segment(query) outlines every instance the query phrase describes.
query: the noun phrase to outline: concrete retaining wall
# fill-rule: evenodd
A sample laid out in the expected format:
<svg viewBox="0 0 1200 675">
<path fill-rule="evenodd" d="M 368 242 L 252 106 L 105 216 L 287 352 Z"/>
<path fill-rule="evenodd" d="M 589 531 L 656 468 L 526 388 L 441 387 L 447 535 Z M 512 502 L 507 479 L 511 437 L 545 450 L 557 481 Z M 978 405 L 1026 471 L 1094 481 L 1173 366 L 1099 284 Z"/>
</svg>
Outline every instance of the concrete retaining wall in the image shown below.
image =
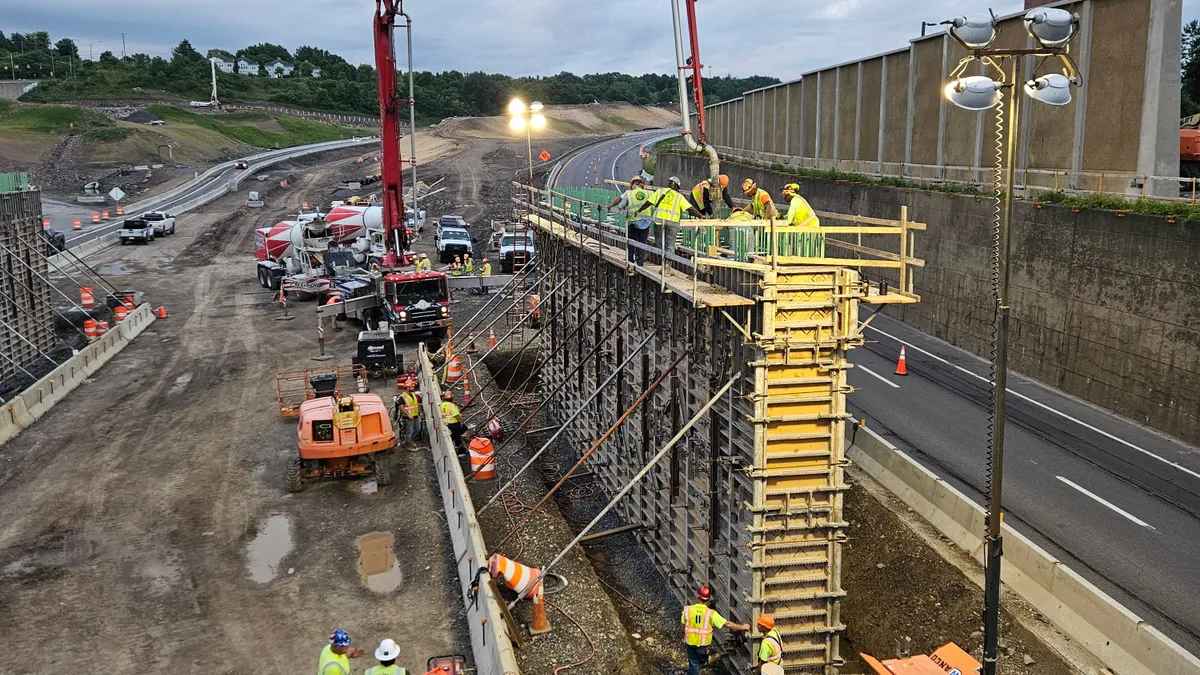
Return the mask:
<svg viewBox="0 0 1200 675">
<path fill-rule="evenodd" d="M 1200 442 L 1200 270 L 1200 222 L 1167 222 L 1164 218 L 1090 209 L 1079 209 L 1021 201 L 1013 205 L 1011 368 L 1017 371 L 1194 444 Z M 916 239 L 915 255 L 926 260 L 926 266 L 913 272 L 914 288 L 922 302 L 888 311 L 913 327 L 980 355 L 988 353 L 993 309 L 988 274 L 993 204 L 991 198 L 821 179 L 808 179 L 731 162 L 721 163 L 734 185 L 751 176 L 775 196 L 784 183 L 799 182 L 802 192 L 817 210 L 891 218 L 906 204 L 912 217 L 929 225 Z M 689 188 L 708 171 L 699 158 L 667 154 L 658 157 L 659 174 L 678 174 Z"/>
<path fill-rule="evenodd" d="M 85 380 L 90 377 L 155 320 L 151 305 L 143 304 L 101 338 L 93 342 L 16 397 L 0 406 L 0 446 L 31 425 Z"/>
<path fill-rule="evenodd" d="M 492 594 L 485 570 L 477 597 L 472 599 L 468 594 L 478 568 L 487 566 L 487 552 L 471 496 L 447 427 L 442 421 L 439 409 L 443 394 L 436 381 L 424 344 L 419 346 L 420 378 L 423 411 L 429 432 L 431 449 L 443 499 L 445 517 L 454 550 L 474 659 L 475 672 L 479 675 L 521 675 L 500 611 L 499 600 Z"/>
<path fill-rule="evenodd" d="M 1200 660 L 1175 643 L 1012 528 L 1003 525 L 1004 561 L 1002 575 L 1005 584 L 1116 673 L 1153 673 L 1157 675 L 1200 675 Z M 985 530 L 985 514 L 982 508 L 869 429 L 859 426 L 850 430 L 848 438 L 852 443 L 847 456 L 948 538 L 982 564 L 984 557 L 982 535 Z"/>
</svg>

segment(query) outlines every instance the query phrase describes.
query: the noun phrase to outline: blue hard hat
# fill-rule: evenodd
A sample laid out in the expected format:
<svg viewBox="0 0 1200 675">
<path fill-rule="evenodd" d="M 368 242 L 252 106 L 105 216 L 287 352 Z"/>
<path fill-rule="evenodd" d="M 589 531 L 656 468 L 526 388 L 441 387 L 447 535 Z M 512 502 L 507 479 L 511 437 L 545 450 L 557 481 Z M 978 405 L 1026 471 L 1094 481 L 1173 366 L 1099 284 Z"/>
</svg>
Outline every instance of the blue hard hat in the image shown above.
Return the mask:
<svg viewBox="0 0 1200 675">
<path fill-rule="evenodd" d="M 341 628 L 337 629 L 331 634 L 329 639 L 331 643 L 336 646 L 347 646 L 351 644 L 351 640 L 348 634 Z"/>
</svg>

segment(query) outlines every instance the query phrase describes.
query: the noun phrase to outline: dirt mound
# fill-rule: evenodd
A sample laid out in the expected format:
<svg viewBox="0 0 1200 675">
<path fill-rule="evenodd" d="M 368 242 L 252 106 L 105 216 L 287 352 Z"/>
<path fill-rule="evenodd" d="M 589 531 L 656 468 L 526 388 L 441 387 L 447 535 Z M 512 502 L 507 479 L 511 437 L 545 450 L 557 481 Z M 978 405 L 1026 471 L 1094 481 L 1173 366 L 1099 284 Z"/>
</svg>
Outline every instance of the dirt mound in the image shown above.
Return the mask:
<svg viewBox="0 0 1200 675">
<path fill-rule="evenodd" d="M 159 118 L 146 110 L 138 110 L 122 118 L 123 121 L 132 123 L 147 124 L 153 121 L 159 120 Z"/>
</svg>

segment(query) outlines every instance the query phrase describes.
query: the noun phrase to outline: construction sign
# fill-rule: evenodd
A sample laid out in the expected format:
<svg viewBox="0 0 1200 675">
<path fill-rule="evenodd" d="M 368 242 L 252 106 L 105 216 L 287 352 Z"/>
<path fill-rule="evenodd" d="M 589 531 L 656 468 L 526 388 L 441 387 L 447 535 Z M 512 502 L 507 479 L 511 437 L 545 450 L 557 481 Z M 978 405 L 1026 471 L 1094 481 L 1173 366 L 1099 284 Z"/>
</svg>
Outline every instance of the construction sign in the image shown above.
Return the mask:
<svg viewBox="0 0 1200 675">
<path fill-rule="evenodd" d="M 539 155 L 539 158 L 544 162 L 551 160 L 551 155 L 547 150 L 542 150 Z"/>
</svg>

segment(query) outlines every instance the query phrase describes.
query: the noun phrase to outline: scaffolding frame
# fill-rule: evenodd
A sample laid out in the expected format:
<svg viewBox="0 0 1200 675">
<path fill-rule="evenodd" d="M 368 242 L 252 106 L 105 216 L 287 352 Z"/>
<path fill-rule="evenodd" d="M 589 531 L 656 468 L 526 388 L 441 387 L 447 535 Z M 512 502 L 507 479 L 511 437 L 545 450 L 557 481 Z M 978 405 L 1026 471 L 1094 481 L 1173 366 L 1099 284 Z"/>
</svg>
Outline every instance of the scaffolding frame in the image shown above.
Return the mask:
<svg viewBox="0 0 1200 675">
<path fill-rule="evenodd" d="M 912 255 L 921 224 L 911 222 L 905 209 L 897 221 L 855 220 L 824 233 L 855 236 L 827 244 L 847 244 L 848 258 L 757 256 L 741 262 L 709 249 L 666 256 L 666 265 L 628 264 L 629 239 L 606 225 L 603 205 L 560 204 L 563 198 L 521 185 L 514 193 L 518 209 L 534 227 L 540 257 L 555 262 L 546 284 L 566 283 L 561 298 L 586 288 L 583 300 L 565 306 L 557 296 L 549 299 L 551 357 L 542 370 L 546 388 L 559 393 L 543 402 L 550 418 L 560 421 L 585 408 L 563 432 L 564 447 L 583 449 L 612 429 L 589 462 L 611 495 L 628 492 L 616 507 L 682 602 L 690 602 L 701 583 L 714 588 L 714 607 L 726 616 L 747 622 L 762 613 L 772 613 L 785 642 L 786 672 L 833 674 L 841 664 L 841 547 L 844 542 L 845 438 L 848 350 L 863 343 L 858 304 L 917 302 L 909 270 L 924 263 Z M 618 428 L 613 426 L 640 393 L 680 357 L 683 361 Z M 732 379 L 731 392 L 693 426 L 685 426 Z M 734 648 L 730 659 L 741 672 L 751 672 L 753 651 Z M 668 439 L 683 430 L 683 436 L 657 464 L 651 461 Z M 745 223 L 696 221 L 695 227 L 745 227 Z M 648 335 L 653 339 L 634 359 L 631 351 Z M 867 281 L 860 270 L 879 270 L 879 281 Z M 886 238 L 896 241 L 899 251 L 886 250 Z M 629 485 L 648 466 L 644 481 Z M 615 372 L 615 383 L 599 386 Z"/>
</svg>

